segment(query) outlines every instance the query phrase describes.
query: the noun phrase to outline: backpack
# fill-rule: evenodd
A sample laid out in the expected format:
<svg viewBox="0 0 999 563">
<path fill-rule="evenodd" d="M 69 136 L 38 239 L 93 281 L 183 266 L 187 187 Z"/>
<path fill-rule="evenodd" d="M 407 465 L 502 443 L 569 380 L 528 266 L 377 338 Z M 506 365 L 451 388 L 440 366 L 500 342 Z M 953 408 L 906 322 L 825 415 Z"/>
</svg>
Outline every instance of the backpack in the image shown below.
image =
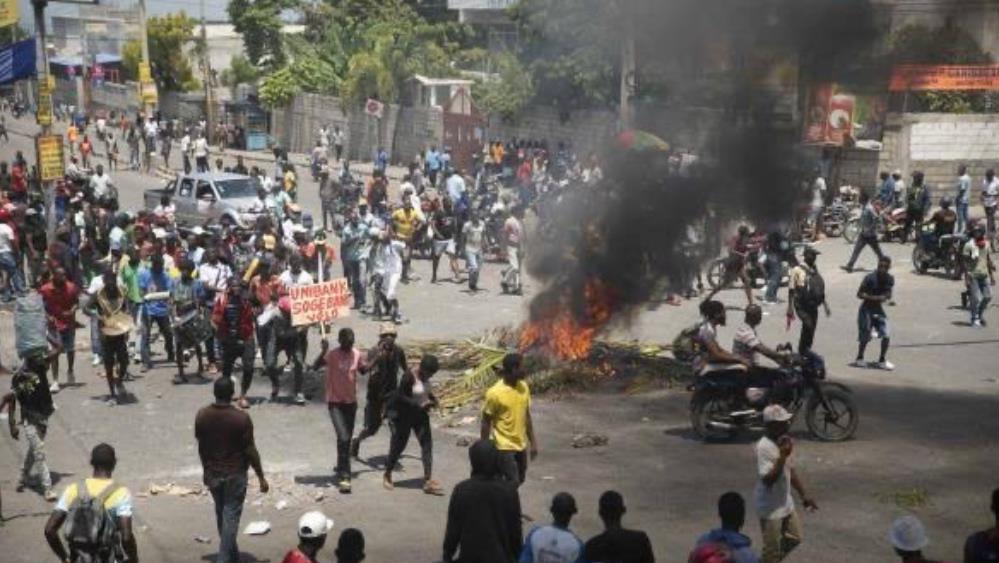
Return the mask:
<svg viewBox="0 0 999 563">
<path fill-rule="evenodd" d="M 91 496 L 84 481 L 80 481 L 77 486 L 77 497 L 70 509 L 64 528 L 64 535 L 69 545 L 73 562 L 82 563 L 104 563 L 114 561 L 120 542 L 117 524 L 104 505 L 109 497 L 120 489 L 112 480 L 98 496 Z"/>
<path fill-rule="evenodd" d="M 702 345 L 698 337 L 702 322 L 699 322 L 684 329 L 674 338 L 672 345 L 672 353 L 677 360 L 683 362 L 692 362 L 700 353 Z"/>
<path fill-rule="evenodd" d="M 801 303 L 806 305 L 817 306 L 825 301 L 825 293 L 824 280 L 816 269 L 815 271 L 806 271 L 805 284 L 801 291 L 800 298 Z"/>
<path fill-rule="evenodd" d="M 14 325 L 15 337 L 15 344 L 19 357 L 23 359 L 38 351 L 48 352 L 48 320 L 42 296 L 38 293 L 33 291 L 22 297 L 18 298 L 15 307 Z"/>
</svg>

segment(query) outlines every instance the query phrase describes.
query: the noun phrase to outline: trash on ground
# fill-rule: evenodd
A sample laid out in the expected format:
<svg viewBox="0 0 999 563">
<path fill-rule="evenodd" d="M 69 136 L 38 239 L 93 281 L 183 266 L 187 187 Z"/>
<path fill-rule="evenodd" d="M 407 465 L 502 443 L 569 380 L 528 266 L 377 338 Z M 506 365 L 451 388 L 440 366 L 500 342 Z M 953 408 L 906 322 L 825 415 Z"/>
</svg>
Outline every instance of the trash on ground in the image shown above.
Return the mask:
<svg viewBox="0 0 999 563">
<path fill-rule="evenodd" d="M 587 448 L 607 445 L 609 440 L 607 436 L 593 433 L 583 433 L 574 435 L 572 442 L 572 446 L 575 448 Z"/>
<path fill-rule="evenodd" d="M 271 524 L 266 521 L 254 521 L 247 525 L 244 531 L 244 535 L 263 535 L 268 533 L 271 528 Z"/>
</svg>

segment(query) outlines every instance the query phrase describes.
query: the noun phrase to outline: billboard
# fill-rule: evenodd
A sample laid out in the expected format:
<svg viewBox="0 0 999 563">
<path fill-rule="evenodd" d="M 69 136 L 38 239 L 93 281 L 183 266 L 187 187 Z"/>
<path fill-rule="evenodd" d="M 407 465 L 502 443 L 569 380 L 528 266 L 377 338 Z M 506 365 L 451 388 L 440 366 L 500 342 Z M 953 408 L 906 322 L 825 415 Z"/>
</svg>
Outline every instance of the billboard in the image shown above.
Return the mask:
<svg viewBox="0 0 999 563">
<path fill-rule="evenodd" d="M 899 65 L 894 67 L 889 85 L 889 90 L 894 92 L 939 90 L 949 91 L 962 90 L 999 90 L 999 65 L 993 64 L 983 64 L 979 65 Z"/>
<path fill-rule="evenodd" d="M 860 141 L 881 141 L 887 105 L 884 96 L 874 96 L 856 95 L 839 85 L 832 83 L 823 83 L 812 87 L 807 98 L 806 109 L 803 121 L 802 142 L 806 144 L 841 146 L 854 146 Z"/>
</svg>

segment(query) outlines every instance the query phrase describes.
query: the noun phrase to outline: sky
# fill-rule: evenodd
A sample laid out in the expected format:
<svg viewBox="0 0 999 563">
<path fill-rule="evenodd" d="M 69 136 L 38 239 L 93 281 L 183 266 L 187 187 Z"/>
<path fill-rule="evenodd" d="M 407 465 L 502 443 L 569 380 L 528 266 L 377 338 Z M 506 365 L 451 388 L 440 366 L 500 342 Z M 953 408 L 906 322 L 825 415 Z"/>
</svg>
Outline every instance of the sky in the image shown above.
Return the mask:
<svg viewBox="0 0 999 563">
<path fill-rule="evenodd" d="M 147 13 L 151 16 L 182 11 L 193 17 L 200 17 L 201 0 L 146 0 Z M 204 0 L 206 19 L 210 22 L 228 22 L 228 16 L 226 12 L 227 0 Z M 79 7 L 73 4 L 57 2 L 50 2 L 46 10 L 46 15 L 77 15 Z M 19 0 L 20 6 L 21 26 L 30 32 L 34 30 L 33 19 L 33 13 L 30 0 Z M 114 5 L 126 7 L 136 5 L 134 0 L 100 0 L 100 5 Z"/>
</svg>

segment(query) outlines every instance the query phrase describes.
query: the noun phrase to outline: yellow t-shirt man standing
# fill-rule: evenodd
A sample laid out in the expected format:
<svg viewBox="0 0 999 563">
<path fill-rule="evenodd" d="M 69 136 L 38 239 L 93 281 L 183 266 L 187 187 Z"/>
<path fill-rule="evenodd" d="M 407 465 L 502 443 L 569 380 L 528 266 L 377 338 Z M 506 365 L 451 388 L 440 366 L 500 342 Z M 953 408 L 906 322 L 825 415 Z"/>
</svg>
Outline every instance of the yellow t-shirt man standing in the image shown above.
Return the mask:
<svg viewBox="0 0 999 563">
<path fill-rule="evenodd" d="M 500 455 L 500 473 L 508 480 L 518 485 L 524 482 L 526 475 L 528 449 L 532 459 L 536 457 L 538 450 L 530 412 L 531 400 L 529 385 L 524 381 L 524 373 L 521 367 L 522 361 L 520 354 L 512 353 L 504 357 L 501 371 L 502 379 L 489 388 L 486 393 L 482 414 L 481 439 L 492 439 Z"/>
</svg>

